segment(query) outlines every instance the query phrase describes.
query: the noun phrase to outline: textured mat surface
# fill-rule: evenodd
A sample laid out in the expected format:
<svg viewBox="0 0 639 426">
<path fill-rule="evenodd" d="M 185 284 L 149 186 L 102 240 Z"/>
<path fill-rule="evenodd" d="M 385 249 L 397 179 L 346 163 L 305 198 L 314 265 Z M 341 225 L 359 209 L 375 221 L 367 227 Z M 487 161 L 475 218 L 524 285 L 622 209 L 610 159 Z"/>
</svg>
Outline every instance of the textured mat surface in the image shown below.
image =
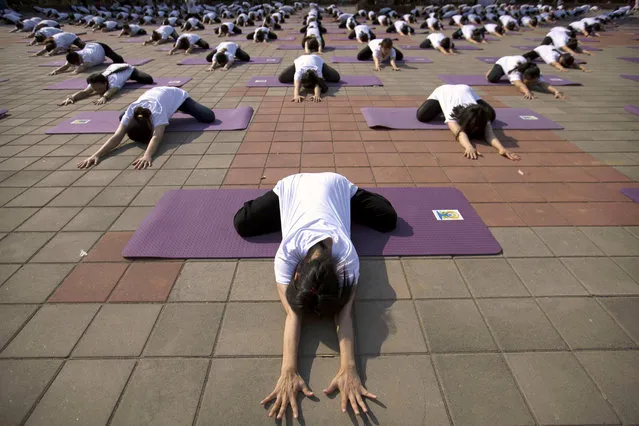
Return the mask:
<svg viewBox="0 0 639 426">
<path fill-rule="evenodd" d="M 281 57 L 252 57 L 248 63 L 249 64 L 277 64 L 281 63 L 282 59 Z M 210 65 L 212 62 L 207 62 L 205 57 L 191 57 L 185 59 L 178 63 L 178 65 Z M 246 62 L 235 60 L 233 66 L 246 64 Z"/>
<path fill-rule="evenodd" d="M 144 58 L 142 59 L 134 58 L 132 59 L 125 59 L 125 62 L 130 65 L 136 66 L 140 66 L 148 63 L 154 60 L 151 58 Z M 67 60 L 59 60 L 57 61 L 52 61 L 45 63 L 37 65 L 43 67 L 59 67 L 65 64 Z M 104 62 L 108 65 L 113 63 L 110 60 Z"/>
<path fill-rule="evenodd" d="M 622 187 L 621 192 L 623 194 L 634 201 L 635 203 L 639 203 L 639 188 L 623 188 Z"/>
<path fill-rule="evenodd" d="M 489 83 L 484 75 L 469 75 L 443 74 L 439 74 L 438 77 L 447 84 L 465 84 L 475 86 L 511 85 L 511 84 L 508 80 L 503 79 L 497 83 Z M 544 75 L 541 79 L 549 84 L 557 86 L 581 86 L 581 83 L 571 81 L 565 78 L 554 75 Z"/>
<path fill-rule="evenodd" d="M 383 86 L 383 84 L 379 78 L 375 76 L 356 76 L 342 75 L 339 83 L 327 83 L 329 87 L 349 86 L 354 87 L 358 86 L 362 87 L 367 86 Z M 293 83 L 281 83 L 277 76 L 257 76 L 248 81 L 246 87 L 292 87 Z"/>
<path fill-rule="evenodd" d="M 165 86 L 180 87 L 193 79 L 189 77 L 161 77 L 159 78 L 154 78 L 154 84 L 142 84 L 132 81 L 128 81 L 125 87 L 131 89 L 135 89 L 142 88 L 147 89 L 156 86 Z M 74 78 L 57 83 L 51 86 L 46 87 L 45 90 L 80 90 L 87 87 L 86 79 L 82 78 Z"/>
</svg>

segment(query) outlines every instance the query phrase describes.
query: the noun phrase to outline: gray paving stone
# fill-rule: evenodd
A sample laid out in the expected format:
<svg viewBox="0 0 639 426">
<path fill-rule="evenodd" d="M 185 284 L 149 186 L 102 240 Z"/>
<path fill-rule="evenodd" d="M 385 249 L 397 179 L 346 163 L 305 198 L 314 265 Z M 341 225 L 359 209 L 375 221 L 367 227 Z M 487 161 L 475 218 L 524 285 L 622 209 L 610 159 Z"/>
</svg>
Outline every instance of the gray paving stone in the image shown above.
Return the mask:
<svg viewBox="0 0 639 426">
<path fill-rule="evenodd" d="M 520 387 L 538 422 L 542 424 L 618 424 L 619 420 L 573 355 L 569 353 L 560 352 L 558 353 L 531 353 L 505 354 L 506 358 Z"/>
<path fill-rule="evenodd" d="M 142 189 L 131 203 L 132 206 L 155 206 L 156 204 L 166 192 L 181 188 L 178 186 L 147 186 Z"/>
<path fill-rule="evenodd" d="M 576 356 L 594 380 L 621 419 L 624 424 L 639 424 L 639 405 L 636 397 L 639 393 L 639 352 L 635 351 L 595 351 L 591 352 L 577 352 Z"/>
<path fill-rule="evenodd" d="M 99 307 L 93 304 L 74 304 L 56 305 L 49 304 L 43 306 L 11 342 L 0 355 L 4 357 L 65 357 L 69 355 L 72 349 L 90 322 Z"/>
<path fill-rule="evenodd" d="M 276 301 L 280 301 L 274 277 L 274 266 L 272 260 L 261 261 L 257 260 L 239 260 L 229 299 L 229 300 L 240 301 L 256 301 L 261 300 Z"/>
<path fill-rule="evenodd" d="M 113 224 L 110 229 L 110 231 L 135 231 L 138 227 L 144 218 L 149 214 L 153 207 L 127 207 L 124 211 L 119 217 Z"/>
<path fill-rule="evenodd" d="M 0 348 L 4 347 L 5 345 L 22 326 L 30 317 L 37 308 L 37 305 L 0 305 Z"/>
<path fill-rule="evenodd" d="M 530 295 L 517 276 L 511 267 L 505 259 L 457 259 L 456 262 L 474 297 L 505 297 L 528 296 Z"/>
<path fill-rule="evenodd" d="M 33 231 L 57 231 L 61 229 L 81 210 L 79 208 L 69 207 L 44 207 L 22 224 L 17 230 L 26 232 Z"/>
<path fill-rule="evenodd" d="M 109 185 L 110 182 L 114 180 L 117 175 L 120 174 L 120 170 L 101 170 L 91 169 L 73 184 L 75 186 L 104 186 Z"/>
<path fill-rule="evenodd" d="M 629 275 L 637 282 L 639 283 L 639 257 L 617 257 L 612 259 L 618 265 Z"/>
<path fill-rule="evenodd" d="M 107 187 L 97 196 L 90 202 L 90 206 L 119 206 L 126 207 L 136 196 L 140 189 L 139 187 Z"/>
<path fill-rule="evenodd" d="M 610 297 L 608 298 L 600 298 L 598 299 L 617 322 L 634 340 L 639 345 L 639 298 L 635 297 Z"/>
<path fill-rule="evenodd" d="M 639 294 L 639 284 L 636 282 L 625 272 L 609 258 L 601 257 L 603 258 L 563 258 L 562 261 L 568 268 L 581 282 L 592 295 L 634 295 Z"/>
<path fill-rule="evenodd" d="M 577 228 L 569 227 L 539 227 L 534 229 L 535 232 L 544 242 L 556 256 L 600 256 L 604 253 Z"/>
<path fill-rule="evenodd" d="M 406 299 L 410 298 L 410 294 L 400 260 L 394 259 L 360 259 L 360 276 L 356 294 L 356 300 L 387 299 Z"/>
<path fill-rule="evenodd" d="M 5 282 L 18 268 L 19 270 L 19 265 L 4 264 L 0 264 L 0 284 Z"/>
<path fill-rule="evenodd" d="M 589 293 L 559 260 L 554 258 L 523 258 L 521 259 L 510 259 L 509 262 L 531 293 L 535 296 L 588 295 Z"/>
<path fill-rule="evenodd" d="M 486 299 L 478 300 L 479 307 L 487 322 L 499 347 L 505 351 L 515 351 L 568 349 L 566 345 L 533 299 L 503 299 Z"/>
<path fill-rule="evenodd" d="M 513 425 L 536 424 L 528 409 L 502 356 L 498 354 L 456 354 L 454 355 L 434 355 L 435 366 L 441 378 L 442 384 L 449 406 L 452 419 L 455 424 Z"/>
<path fill-rule="evenodd" d="M 72 264 L 28 264 L 23 267 L 0 287 L 0 303 L 43 303 L 57 286 L 64 278 L 72 268 Z"/>
<path fill-rule="evenodd" d="M 418 298 L 466 298 L 471 296 L 459 272 L 455 263 L 452 259 L 402 259 L 402 261 L 408 282 L 410 286 L 413 297 Z"/>
<path fill-rule="evenodd" d="M 145 356 L 205 356 L 211 354 L 223 311 L 223 304 L 197 304 L 193 303 L 185 304 L 167 304 L 161 314 L 150 337 L 144 352 Z"/>
<path fill-rule="evenodd" d="M 412 301 L 363 301 L 355 303 L 355 316 L 357 347 L 359 355 L 375 355 L 391 353 L 418 353 L 427 351 L 426 345 Z"/>
<path fill-rule="evenodd" d="M 12 200 L 12 199 L 20 194 L 26 190 L 26 188 L 4 188 L 0 187 L 0 206 L 1 206 Z M 1 178 L 1 173 L 0 175 L 0 180 Z"/>
<path fill-rule="evenodd" d="M 161 304 L 109 304 L 103 306 L 79 342 L 74 351 L 74 356 L 84 356 L 88 357 L 99 356 L 139 356 L 142 351 L 160 312 Z"/>
<path fill-rule="evenodd" d="M 280 302 L 272 302 L 250 303 L 228 303 L 215 349 L 215 356 L 228 355 L 282 355 L 282 334 L 286 315 Z"/>
<path fill-rule="evenodd" d="M 592 298 L 542 298 L 537 301 L 572 349 L 595 349 L 630 348 L 636 346 L 623 330 L 613 320 Z"/>
<path fill-rule="evenodd" d="M 62 362 L 61 360 L 45 359 L 30 359 L 28 360 L 0 360 L 0 404 L 0 424 L 7 426 L 19 425 L 39 396 L 57 372 Z"/>
<path fill-rule="evenodd" d="M 515 227 L 511 228 L 491 228 L 491 231 L 502 247 L 504 257 L 545 257 L 552 256 L 551 252 L 541 239 L 529 228 L 520 228 Z"/>
<path fill-rule="evenodd" d="M 81 259 L 81 251 L 89 252 L 94 243 L 103 235 L 99 232 L 60 232 L 47 243 L 33 258 L 33 262 L 42 263 L 54 263 L 76 262 Z"/>
<path fill-rule="evenodd" d="M 626 230 L 631 233 L 636 237 L 639 238 L 639 226 L 631 226 L 629 227 L 625 227 Z M 0 193 L 1 195 L 1 190 Z"/>
<path fill-rule="evenodd" d="M 64 228 L 65 231 L 106 231 L 120 215 L 124 209 L 124 207 L 85 207 Z"/>
<path fill-rule="evenodd" d="M 177 359 L 143 359 L 139 361 L 112 419 L 111 425 L 116 426 L 142 425 L 157 426 L 165 425 L 169 426 L 192 425 L 209 360 L 200 359 Z"/>
<path fill-rule="evenodd" d="M 156 170 L 148 169 L 146 170 L 125 170 L 119 175 L 111 182 L 110 186 L 133 186 L 140 187 L 146 185 L 156 172 Z"/>
<path fill-rule="evenodd" d="M 50 202 L 48 206 L 53 206 L 57 207 L 64 206 L 78 206 L 80 207 L 88 205 L 93 198 L 104 188 L 101 187 L 71 187 L 66 189 Z"/>
<path fill-rule="evenodd" d="M 8 235 L 0 241 L 0 258 L 4 262 L 23 263 L 27 261 L 54 235 L 53 233 L 39 232 L 19 233 L 15 232 Z"/>
<path fill-rule="evenodd" d="M 51 188 L 31 188 L 26 190 L 6 204 L 6 207 L 42 207 L 59 194 L 64 188 L 58 187 L 53 187 Z"/>
<path fill-rule="evenodd" d="M 442 352 L 462 352 L 495 351 L 497 348 L 484 321 L 472 300 L 453 300 L 419 301 L 415 302 L 425 331 L 430 351 L 435 353 Z"/>
<path fill-rule="evenodd" d="M 226 301 L 236 267 L 236 262 L 232 261 L 219 261 L 209 262 L 197 261 L 185 263 L 169 297 L 169 301 Z"/>
<path fill-rule="evenodd" d="M 19 226 L 39 210 L 35 208 L 0 208 L 0 232 L 11 232 Z"/>
<path fill-rule="evenodd" d="M 159 170 L 150 181 L 149 185 L 155 186 L 178 185 L 183 185 L 191 173 L 191 170 Z"/>
<path fill-rule="evenodd" d="M 581 231 L 585 234 L 600 248 L 609 256 L 635 256 L 639 255 L 639 239 L 623 228 L 619 227 L 581 227 Z"/>
<path fill-rule="evenodd" d="M 135 360 L 71 360 L 66 363 L 29 418 L 25 425 L 57 425 L 64 426 L 72 424 L 93 425 L 105 425 L 134 366 Z"/>
<path fill-rule="evenodd" d="M 37 187 L 64 187 L 72 185 L 76 181 L 84 175 L 87 171 L 77 170 L 61 170 L 53 172 L 43 179 L 36 184 Z"/>
<path fill-rule="evenodd" d="M 226 174 L 226 169 L 195 169 L 186 181 L 185 186 L 211 185 L 214 186 L 221 185 L 223 181 Z"/>
</svg>

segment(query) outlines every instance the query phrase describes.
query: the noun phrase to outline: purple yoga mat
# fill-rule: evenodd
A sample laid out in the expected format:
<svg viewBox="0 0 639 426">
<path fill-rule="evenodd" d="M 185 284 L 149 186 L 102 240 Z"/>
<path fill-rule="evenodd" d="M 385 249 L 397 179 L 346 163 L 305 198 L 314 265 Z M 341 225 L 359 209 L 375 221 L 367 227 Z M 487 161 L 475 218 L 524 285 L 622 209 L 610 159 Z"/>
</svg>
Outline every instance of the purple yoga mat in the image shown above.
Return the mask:
<svg viewBox="0 0 639 426">
<path fill-rule="evenodd" d="M 623 188 L 622 187 L 621 192 L 623 194 L 635 202 L 635 203 L 639 203 L 639 188 Z"/>
<path fill-rule="evenodd" d="M 639 75 L 619 75 L 623 78 L 635 81 L 635 82 L 639 82 Z"/>
<path fill-rule="evenodd" d="M 534 49 L 540 45 L 513 45 L 512 47 L 516 48 L 520 50 L 530 51 Z M 591 51 L 603 51 L 603 49 L 591 46 L 587 46 L 589 47 L 584 50 Z"/>
<path fill-rule="evenodd" d="M 336 63 L 373 63 L 372 58 L 371 60 L 363 61 L 358 60 L 356 56 L 331 56 L 331 62 Z M 432 60 L 424 57 L 414 57 L 404 56 L 403 60 L 396 62 L 415 63 L 432 63 Z"/>
<path fill-rule="evenodd" d="M 5 82 L 10 80 L 7 78 L 0 78 L 0 82 Z"/>
<path fill-rule="evenodd" d="M 171 46 L 167 46 L 165 47 L 160 47 L 155 49 L 155 51 L 160 52 L 168 52 L 172 50 L 174 48 Z M 192 52 L 200 52 L 204 51 L 211 50 L 211 48 L 207 49 L 203 49 L 198 47 L 193 49 Z M 181 50 L 176 54 L 184 54 L 184 52 L 185 51 Z"/>
<path fill-rule="evenodd" d="M 8 109 L 0 108 L 0 119 L 5 117 L 8 112 Z"/>
<path fill-rule="evenodd" d="M 137 89 L 142 88 L 147 89 L 156 86 L 162 86 L 181 87 L 193 79 L 189 77 L 162 77 L 154 79 L 154 84 L 142 84 L 129 80 L 126 85 L 126 88 L 131 89 Z M 76 78 L 63 81 L 45 88 L 45 90 L 80 90 L 87 87 L 86 79 L 80 78 Z"/>
<path fill-rule="evenodd" d="M 340 50 L 357 50 L 359 47 L 352 45 L 337 45 L 335 46 L 326 46 L 324 49 L 325 52 L 329 51 Z M 303 50 L 303 47 L 301 45 L 293 44 L 286 45 L 279 45 L 276 50 Z"/>
<path fill-rule="evenodd" d="M 235 130 L 242 130 L 246 128 L 253 114 L 253 107 L 240 107 L 236 109 L 215 109 L 216 121 L 209 124 L 199 122 L 190 116 L 177 112 L 171 119 L 166 129 L 167 132 L 210 131 Z M 119 124 L 120 111 L 84 111 L 73 117 L 65 120 L 54 127 L 47 130 L 45 134 L 98 134 L 115 132 Z"/>
<path fill-rule="evenodd" d="M 475 51 L 479 51 L 484 49 L 474 45 L 461 45 L 455 44 L 454 50 L 458 50 Z"/>
<path fill-rule="evenodd" d="M 133 38 L 129 38 L 117 40 L 122 43 L 131 43 L 131 44 L 135 43 L 142 44 L 145 40 L 149 39 L 146 37 L 137 37 Z"/>
<path fill-rule="evenodd" d="M 372 86 L 383 86 L 383 84 L 379 78 L 375 76 L 359 76 L 342 75 L 339 83 L 334 83 L 326 82 L 329 87 L 353 86 L 357 87 Z M 247 82 L 246 87 L 293 87 L 293 83 L 281 83 L 277 76 L 257 76 L 252 78 Z"/>
<path fill-rule="evenodd" d="M 148 63 L 154 60 L 151 58 L 135 59 L 129 59 L 124 61 L 128 64 L 135 66 L 140 66 Z M 39 67 L 59 67 L 65 64 L 66 60 L 60 61 L 52 61 L 45 63 L 39 65 Z M 113 64 L 109 59 L 103 63 L 107 65 Z"/>
<path fill-rule="evenodd" d="M 448 129 L 447 125 L 443 123 L 443 117 L 438 121 L 423 123 L 417 120 L 416 116 L 417 108 L 361 108 L 361 111 L 369 127 L 373 128 L 377 127 L 381 127 L 399 130 L 431 130 Z M 554 130 L 563 129 L 563 127 L 549 119 L 540 115 L 529 109 L 525 108 L 495 108 L 497 119 L 493 123 L 493 127 L 497 129 L 524 130 Z"/>
<path fill-rule="evenodd" d="M 282 59 L 281 57 L 252 57 L 248 64 L 277 64 L 281 63 Z M 178 65 L 210 65 L 211 63 L 206 61 L 206 58 L 202 57 L 191 57 L 185 59 L 178 63 Z M 246 62 L 240 61 L 238 60 L 234 62 L 233 66 L 239 65 L 246 64 Z"/>
<path fill-rule="evenodd" d="M 601 42 L 599 40 L 589 39 L 580 39 L 579 42 L 584 43 L 597 43 Z M 525 37 L 524 39 L 532 41 L 539 42 L 543 41 L 543 38 L 537 38 Z"/>
<path fill-rule="evenodd" d="M 507 80 L 501 80 L 497 83 L 489 83 L 484 75 L 453 75 L 441 74 L 437 76 L 447 84 L 465 84 L 475 86 L 509 85 L 511 83 Z M 581 83 L 573 82 L 567 79 L 553 75 L 544 75 L 541 80 L 551 85 L 562 86 L 581 86 Z"/>
<path fill-rule="evenodd" d="M 639 57 L 620 57 L 616 59 L 619 59 L 635 63 L 639 63 Z"/>
<path fill-rule="evenodd" d="M 626 112 L 639 116 L 639 106 L 633 105 L 626 105 L 624 109 Z"/>
<path fill-rule="evenodd" d="M 281 241 L 281 232 L 244 239 L 237 234 L 233 226 L 233 218 L 237 210 L 247 201 L 262 195 L 266 190 L 237 189 L 205 190 L 181 190 L 168 191 L 140 225 L 122 252 L 125 258 L 273 258 Z M 385 234 L 354 224 L 352 228 L 352 239 L 358 254 L 362 256 L 482 255 L 498 254 L 502 251 L 499 244 L 460 191 L 454 188 L 434 187 L 436 188 L 377 188 L 371 189 L 384 196 L 392 203 L 398 214 L 398 225 L 395 231 Z M 457 210 L 464 220 L 437 220 L 432 210 Z"/>
</svg>

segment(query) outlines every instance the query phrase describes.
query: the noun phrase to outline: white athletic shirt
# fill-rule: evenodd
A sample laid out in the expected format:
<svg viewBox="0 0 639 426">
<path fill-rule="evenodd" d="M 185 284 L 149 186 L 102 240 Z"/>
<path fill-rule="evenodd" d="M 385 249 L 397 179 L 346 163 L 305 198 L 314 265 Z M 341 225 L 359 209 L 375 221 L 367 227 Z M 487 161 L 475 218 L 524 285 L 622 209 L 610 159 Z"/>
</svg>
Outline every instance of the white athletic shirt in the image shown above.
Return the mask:
<svg viewBox="0 0 639 426">
<path fill-rule="evenodd" d="M 169 25 L 163 25 L 161 26 L 155 30 L 155 32 L 161 35 L 161 39 L 164 40 L 168 39 L 173 33 L 175 31 L 173 27 Z"/>
<path fill-rule="evenodd" d="M 473 32 L 476 28 L 476 26 L 474 25 L 464 25 L 461 27 L 461 31 L 465 39 L 471 39 L 473 34 Z"/>
<path fill-rule="evenodd" d="M 191 46 L 195 45 L 197 42 L 201 40 L 201 38 L 199 35 L 190 33 L 183 33 L 183 34 L 179 36 L 175 43 L 176 47 L 182 39 L 187 39 L 190 45 Z"/>
<path fill-rule="evenodd" d="M 323 78 L 322 70 L 324 63 L 323 59 L 319 56 L 315 54 L 309 54 L 307 55 L 303 55 L 294 60 L 295 68 L 294 80 L 299 81 L 304 73 L 308 70 L 313 70 L 317 72 L 318 77 Z"/>
<path fill-rule="evenodd" d="M 115 30 L 118 24 L 116 21 L 106 21 L 105 23 L 104 21 L 105 28 L 108 30 Z"/>
<path fill-rule="evenodd" d="M 553 46 L 557 48 L 559 48 L 565 46 L 570 38 L 568 34 L 566 32 L 557 30 L 558 31 L 552 31 L 547 34 L 547 37 L 550 37 L 552 41 Z"/>
<path fill-rule="evenodd" d="M 319 40 L 322 38 L 321 33 L 321 32 L 318 27 L 314 26 L 309 26 L 308 28 L 307 26 L 306 35 L 307 37 L 310 36 L 314 37 Z"/>
<path fill-rule="evenodd" d="M 150 110 L 152 114 L 152 122 L 154 127 L 167 124 L 172 116 L 182 104 L 185 100 L 189 98 L 189 93 L 179 88 L 162 86 L 148 90 L 127 108 L 121 122 L 125 127 L 133 118 L 133 112 L 135 108 L 139 106 Z"/>
<path fill-rule="evenodd" d="M 488 24 L 484 24 L 484 27 L 488 33 L 496 34 L 496 32 L 497 24 L 491 23 L 486 23 Z"/>
<path fill-rule="evenodd" d="M 226 49 L 225 54 L 230 63 L 234 61 L 236 52 L 239 47 L 237 43 L 233 42 L 222 42 L 216 47 L 216 51 L 219 52 L 224 48 Z"/>
<path fill-rule="evenodd" d="M 55 42 L 56 47 L 66 49 L 68 49 L 74 41 L 78 38 L 75 34 L 67 32 L 58 33 L 53 35 L 52 37 Z"/>
<path fill-rule="evenodd" d="M 351 217 L 350 202 L 358 188 L 345 177 L 335 173 L 328 172 L 324 173 L 302 173 L 289 176 L 279 181 L 273 190 L 279 199 L 282 233 L 282 241 L 275 256 L 274 263 L 275 280 L 279 284 L 288 285 L 292 279 L 297 265 L 305 256 L 313 245 L 327 238 L 333 238 L 332 253 L 335 260 L 337 274 L 342 286 L 345 271 L 347 280 L 355 286 L 359 278 L 359 258 L 351 240 Z"/>
<path fill-rule="evenodd" d="M 428 99 L 438 101 L 444 115 L 446 124 L 447 122 L 454 121 L 451 115 L 455 107 L 462 105 L 476 104 L 477 100 L 481 99 L 473 90 L 470 86 L 463 84 L 457 85 L 442 85 L 436 88 L 428 98 Z"/>
<path fill-rule="evenodd" d="M 253 38 L 255 40 L 258 33 L 262 32 L 263 33 L 267 36 L 270 32 L 270 28 L 266 27 L 257 27 L 256 29 L 255 27 Z"/>
<path fill-rule="evenodd" d="M 130 32 L 131 35 L 135 35 L 139 33 L 142 29 L 139 25 L 131 24 L 129 24 Z"/>
<path fill-rule="evenodd" d="M 97 25 L 103 23 L 105 20 L 105 18 L 98 16 L 91 18 L 91 20 L 92 22 Z"/>
<path fill-rule="evenodd" d="M 129 79 L 135 69 L 133 66 L 126 64 L 112 64 L 104 71 L 101 74 L 107 77 L 109 89 L 114 88 L 122 89 L 126 83 Z M 125 69 L 118 72 L 115 72 L 121 69 Z M 91 86 L 88 84 L 87 88 Z"/>
<path fill-rule="evenodd" d="M 499 19 L 504 27 L 510 22 L 514 22 L 515 24 L 517 23 L 515 19 L 509 15 L 503 15 L 499 17 Z"/>
<path fill-rule="evenodd" d="M 377 21 L 380 25 L 384 25 L 385 20 L 387 19 L 386 15 L 380 15 L 377 17 Z"/>
<path fill-rule="evenodd" d="M 521 18 L 521 21 L 522 25 L 526 26 L 531 23 L 532 18 L 528 16 L 525 16 Z"/>
<path fill-rule="evenodd" d="M 235 24 L 231 22 L 225 22 L 221 25 L 226 25 L 228 29 L 228 33 L 230 34 L 232 33 L 234 28 L 235 28 Z"/>
<path fill-rule="evenodd" d="M 429 34 L 426 38 L 430 41 L 433 48 L 437 48 L 441 46 L 441 41 L 445 39 L 447 37 L 442 33 L 431 33 L 433 34 Z"/>
<path fill-rule="evenodd" d="M 534 50 L 546 64 L 550 64 L 558 61 L 561 55 L 554 46 L 550 45 L 543 45 L 535 48 Z"/>
<path fill-rule="evenodd" d="M 399 20 L 398 20 L 393 23 L 393 24 L 397 32 L 400 33 L 403 28 L 408 27 L 408 25 L 405 21 Z"/>
<path fill-rule="evenodd" d="M 77 52 L 82 59 L 83 63 L 86 67 L 93 67 L 102 64 L 105 60 L 105 52 L 102 46 L 97 43 L 90 42 L 85 44 L 85 47 Z"/>
<path fill-rule="evenodd" d="M 192 27 L 196 27 L 198 26 L 200 22 L 199 19 L 191 17 L 186 21 L 191 24 Z"/>
<path fill-rule="evenodd" d="M 383 40 L 381 39 L 373 39 L 375 40 L 371 40 L 368 44 L 368 47 L 372 50 L 373 54 L 373 56 L 377 57 L 380 61 L 387 59 L 387 57 L 383 57 L 382 54 L 381 44 Z M 396 52 L 394 48 L 391 48 L 390 57 L 392 60 L 396 59 Z"/>
<path fill-rule="evenodd" d="M 37 23 L 37 25 L 44 27 L 55 27 L 59 26 L 58 22 L 54 20 L 42 20 Z"/>
<path fill-rule="evenodd" d="M 430 28 L 431 27 L 438 22 L 438 19 L 433 17 L 430 17 L 426 19 L 427 26 Z"/>
<path fill-rule="evenodd" d="M 458 25 L 460 24 L 463 17 L 463 15 L 458 14 L 453 16 L 452 15 L 452 19 L 455 24 Z"/>
<path fill-rule="evenodd" d="M 363 34 L 367 34 L 369 37 L 370 40 L 370 30 L 368 26 L 366 25 L 357 25 L 354 29 L 356 36 L 356 38 L 361 38 L 359 37 Z"/>
<path fill-rule="evenodd" d="M 521 81 L 521 73 L 516 71 L 510 72 L 514 69 L 520 64 L 527 62 L 527 59 L 522 56 L 518 55 L 516 56 L 505 56 L 496 61 L 496 64 L 500 66 L 506 75 L 508 79 L 511 83 L 515 81 Z"/>
<path fill-rule="evenodd" d="M 58 34 L 63 32 L 61 29 L 52 27 L 44 27 L 37 31 L 36 31 L 35 35 L 41 34 L 42 35 L 46 38 L 52 37 L 53 35 Z"/>
<path fill-rule="evenodd" d="M 585 31 L 585 29 L 586 23 L 582 21 L 576 21 L 569 24 L 570 25 L 568 26 L 576 31 L 581 32 Z"/>
</svg>

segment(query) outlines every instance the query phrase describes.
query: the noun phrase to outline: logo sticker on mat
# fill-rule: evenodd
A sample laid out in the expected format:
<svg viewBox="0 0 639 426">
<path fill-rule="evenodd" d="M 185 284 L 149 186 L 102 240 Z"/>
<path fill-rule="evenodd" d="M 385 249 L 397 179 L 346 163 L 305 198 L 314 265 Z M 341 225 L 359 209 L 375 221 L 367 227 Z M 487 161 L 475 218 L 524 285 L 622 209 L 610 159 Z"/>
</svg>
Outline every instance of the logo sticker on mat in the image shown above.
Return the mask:
<svg viewBox="0 0 639 426">
<path fill-rule="evenodd" d="M 538 118 L 534 116 L 521 116 L 519 117 L 523 120 L 538 120 Z"/>
<path fill-rule="evenodd" d="M 265 83 L 268 81 L 266 80 L 256 80 L 253 82 L 258 83 Z"/>
<path fill-rule="evenodd" d="M 267 60 L 265 61 L 270 62 L 275 62 L 278 60 L 275 58 L 267 58 Z"/>
<path fill-rule="evenodd" d="M 71 122 L 71 124 L 76 125 L 83 125 L 88 123 L 92 120 L 88 119 L 76 119 Z"/>
<path fill-rule="evenodd" d="M 561 78 L 551 78 L 548 80 L 555 81 L 563 81 L 563 79 Z"/>
<path fill-rule="evenodd" d="M 464 220 L 461 214 L 458 210 L 432 210 L 433 213 L 438 221 L 460 220 Z"/>
<path fill-rule="evenodd" d="M 169 81 L 168 84 L 179 84 L 183 81 L 179 80 L 172 80 L 174 81 Z"/>
</svg>

